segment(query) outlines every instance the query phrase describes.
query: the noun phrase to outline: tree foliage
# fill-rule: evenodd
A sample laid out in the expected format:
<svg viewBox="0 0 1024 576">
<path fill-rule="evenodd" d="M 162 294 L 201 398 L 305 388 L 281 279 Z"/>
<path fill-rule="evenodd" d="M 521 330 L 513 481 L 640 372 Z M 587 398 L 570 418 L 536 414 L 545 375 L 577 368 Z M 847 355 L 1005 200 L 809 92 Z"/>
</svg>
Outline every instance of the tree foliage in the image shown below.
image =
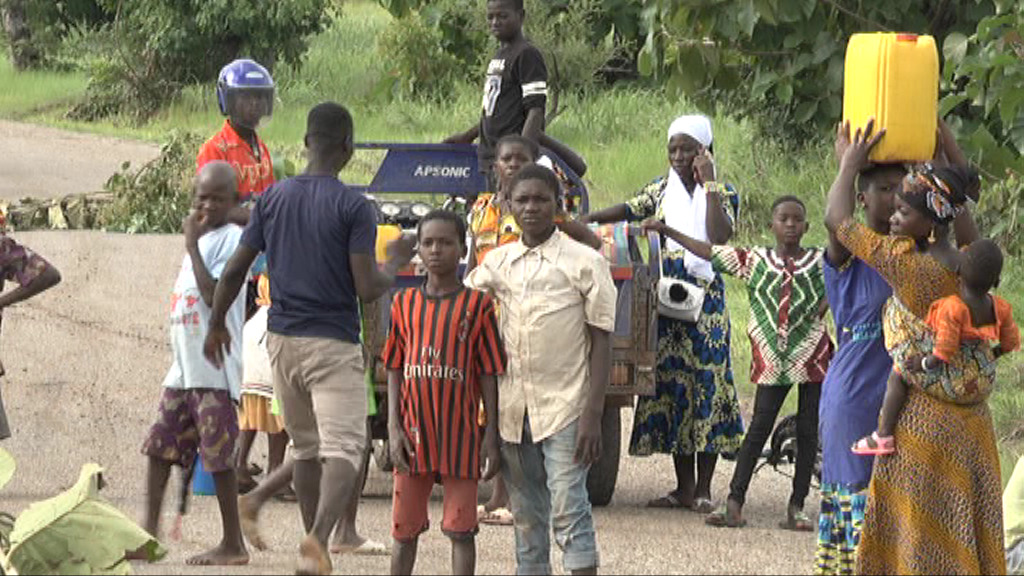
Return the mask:
<svg viewBox="0 0 1024 576">
<path fill-rule="evenodd" d="M 397 18 L 380 40 L 379 51 L 388 58 L 389 73 L 382 86 L 382 92 L 421 96 L 442 96 L 448 94 L 457 81 L 478 81 L 496 47 L 488 32 L 485 19 L 486 0 L 377 0 Z M 549 83 L 555 94 L 585 90 L 591 87 L 601 70 L 618 51 L 612 30 L 615 25 L 606 21 L 608 4 L 632 5 L 639 14 L 640 0 L 525 0 L 526 17 L 525 34 L 544 53 L 549 69 Z"/>
<path fill-rule="evenodd" d="M 944 0 L 889 0 L 885 2 L 838 0 L 645 0 L 645 17 L 649 23 L 647 39 L 637 61 L 640 72 L 663 79 L 671 94 L 686 94 L 691 101 L 710 112 L 723 103 L 728 111 L 754 118 L 763 129 L 799 142 L 827 131 L 841 115 L 843 71 L 846 41 L 852 33 L 864 31 L 896 31 L 932 34 L 940 45 L 950 33 L 972 34 L 980 20 L 995 13 L 994 0 L 965 0 L 957 3 Z"/>
<path fill-rule="evenodd" d="M 953 33 L 946 37 L 943 48 L 945 58 L 944 83 L 947 93 L 942 100 L 940 110 L 955 112 L 959 131 L 968 145 L 991 175 L 1001 175 L 1008 170 L 1024 174 L 1024 49 L 1024 5 L 1006 0 L 996 2 L 998 13 L 982 18 L 973 34 Z"/>
<path fill-rule="evenodd" d="M 1007 0 L 996 1 L 997 13 L 981 20 L 973 34 L 952 33 L 944 40 L 943 51 L 946 61 L 943 82 L 947 92 L 940 102 L 940 113 L 954 112 L 954 121 L 964 143 L 994 183 L 984 191 L 976 211 L 980 222 L 1001 245 L 1012 254 L 1024 254 L 1024 116 L 1024 5 Z"/>
<path fill-rule="evenodd" d="M 306 50 L 308 38 L 323 29 L 327 22 L 328 0 L 278 0 L 271 2 L 251 0 L 99 0 L 102 7 L 115 15 L 109 40 L 101 45 L 102 49 L 89 63 L 90 80 L 89 101 L 77 114 L 89 118 L 125 111 L 142 119 L 155 111 L 187 83 L 212 82 L 224 64 L 238 57 L 252 57 L 271 68 L 280 59 L 299 65 Z"/>
</svg>

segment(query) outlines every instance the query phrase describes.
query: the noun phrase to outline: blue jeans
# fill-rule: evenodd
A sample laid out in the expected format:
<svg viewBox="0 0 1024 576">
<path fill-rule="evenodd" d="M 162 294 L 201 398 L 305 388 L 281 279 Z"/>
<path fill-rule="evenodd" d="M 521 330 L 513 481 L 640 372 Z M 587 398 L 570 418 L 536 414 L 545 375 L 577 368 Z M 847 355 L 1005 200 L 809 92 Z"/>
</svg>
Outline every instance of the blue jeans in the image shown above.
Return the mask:
<svg viewBox="0 0 1024 576">
<path fill-rule="evenodd" d="M 551 574 L 550 551 L 550 534 L 553 527 L 556 542 L 563 552 L 563 565 L 566 572 L 597 567 L 599 562 L 594 526 L 586 484 L 589 467 L 574 462 L 578 420 L 555 434 L 537 443 L 531 440 L 528 417 L 524 422 L 522 444 L 502 443 L 502 473 L 508 489 L 515 522 L 517 574 Z"/>
</svg>

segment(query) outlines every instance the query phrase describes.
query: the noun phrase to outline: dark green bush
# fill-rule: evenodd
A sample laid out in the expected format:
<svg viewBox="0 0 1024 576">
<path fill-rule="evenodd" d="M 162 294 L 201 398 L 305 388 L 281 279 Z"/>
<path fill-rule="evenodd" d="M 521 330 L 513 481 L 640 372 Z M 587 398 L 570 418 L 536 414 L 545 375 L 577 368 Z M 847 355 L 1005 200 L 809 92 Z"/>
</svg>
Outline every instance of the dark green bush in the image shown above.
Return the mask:
<svg viewBox="0 0 1024 576">
<path fill-rule="evenodd" d="M 238 57 L 252 57 L 271 68 L 280 59 L 297 66 L 306 50 L 309 36 L 322 30 L 327 25 L 328 0 L 278 0 L 271 2 L 250 0 L 100 0 L 102 6 L 118 15 L 110 30 L 112 38 L 103 54 L 87 63 L 90 79 L 86 104 L 73 111 L 77 118 L 91 119 L 119 112 L 141 120 L 151 114 L 176 94 L 185 83 L 212 83 L 223 65 Z"/>
<path fill-rule="evenodd" d="M 383 94 L 443 98 L 460 82 L 481 83 L 486 64 L 496 50 L 496 43 L 489 35 L 485 22 L 486 0 L 441 0 L 426 2 L 415 0 L 379 0 L 396 18 L 378 43 L 378 52 L 388 60 L 389 68 L 379 93 Z M 543 0 L 526 0 L 527 21 L 523 32 L 544 54 L 549 68 L 550 84 L 554 94 L 585 91 L 593 85 L 598 73 L 616 53 L 614 35 L 607 34 L 596 43 L 593 39 L 594 31 L 600 29 L 603 0 L 576 0 L 572 2 L 547 2 Z"/>
</svg>

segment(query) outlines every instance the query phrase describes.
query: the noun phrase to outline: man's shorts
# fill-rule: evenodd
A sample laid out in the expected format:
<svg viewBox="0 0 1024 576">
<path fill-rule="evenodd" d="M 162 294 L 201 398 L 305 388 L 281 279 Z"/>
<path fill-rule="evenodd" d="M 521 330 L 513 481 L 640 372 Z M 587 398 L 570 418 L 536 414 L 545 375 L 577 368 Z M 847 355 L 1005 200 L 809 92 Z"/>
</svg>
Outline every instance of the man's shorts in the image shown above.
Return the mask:
<svg viewBox="0 0 1024 576">
<path fill-rule="evenodd" d="M 428 504 L 436 477 L 434 473 L 410 476 L 395 472 L 394 477 L 393 504 L 393 525 L 392 536 L 396 541 L 407 542 L 415 539 L 429 528 Z M 443 489 L 443 507 L 442 532 L 450 538 L 458 540 L 473 537 L 478 531 L 477 509 L 478 481 L 474 479 L 465 479 L 442 475 L 441 482 Z"/>
<path fill-rule="evenodd" d="M 364 364 L 361 345 L 328 338 L 286 336 L 270 332 L 266 340 L 274 375 L 274 381 L 286 428 L 293 442 L 293 457 L 297 460 L 308 460 L 320 458 L 334 458 L 347 460 L 357 470 L 361 468 L 366 441 L 367 397 L 363 370 Z"/>
<path fill-rule="evenodd" d="M 142 449 L 143 454 L 186 467 L 191 466 L 194 461 L 197 450 L 201 456 L 204 468 L 211 473 L 233 470 L 235 445 L 239 432 L 237 411 L 228 391 L 207 389 L 178 389 L 164 388 L 158 411 L 158 416 Z"/>
</svg>

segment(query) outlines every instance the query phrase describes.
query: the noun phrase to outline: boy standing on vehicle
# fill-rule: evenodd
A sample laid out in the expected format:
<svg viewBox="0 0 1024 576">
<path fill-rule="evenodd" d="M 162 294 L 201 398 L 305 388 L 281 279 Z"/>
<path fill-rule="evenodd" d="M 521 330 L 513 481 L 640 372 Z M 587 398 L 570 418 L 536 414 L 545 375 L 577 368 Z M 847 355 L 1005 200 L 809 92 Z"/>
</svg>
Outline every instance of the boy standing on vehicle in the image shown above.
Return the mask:
<svg viewBox="0 0 1024 576">
<path fill-rule="evenodd" d="M 415 563 L 419 535 L 428 528 L 428 501 L 437 476 L 444 487 L 444 515 L 441 529 L 452 541 L 452 574 L 471 574 L 475 573 L 478 481 L 491 479 L 500 468 L 499 439 L 497 433 L 497 375 L 503 374 L 506 361 L 492 298 L 483 292 L 465 288 L 459 278 L 457 266 L 466 252 L 466 221 L 451 211 L 436 210 L 423 217 L 418 227 L 419 253 L 427 272 L 425 285 L 396 293 L 391 308 L 391 326 L 382 357 L 388 371 L 389 444 L 395 468 L 393 502 L 393 535 L 392 574 L 411 574 Z M 487 427 L 481 438 L 477 418 L 481 396 L 487 416 Z"/>
<path fill-rule="evenodd" d="M 509 359 L 508 372 L 499 381 L 499 428 L 502 440 L 502 470 L 510 495 L 516 532 L 518 573 L 550 574 L 550 533 L 552 526 L 563 553 L 564 569 L 573 573 L 595 573 L 599 559 L 586 483 L 589 466 L 601 456 L 601 418 L 610 370 L 610 334 L 614 327 L 617 294 L 607 261 L 600 253 L 563 235 L 554 223 L 560 188 L 556 175 L 543 166 L 531 165 L 522 169 L 510 184 L 512 212 L 522 231 L 519 241 L 493 249 L 465 280 L 466 285 L 495 295 L 501 308 L 500 324 Z"/>
<path fill-rule="evenodd" d="M 545 125 L 545 109 L 547 97 L 547 69 L 541 52 L 524 37 L 522 30 L 526 14 L 522 0 L 488 0 L 487 5 L 487 19 L 490 32 L 500 43 L 500 48 L 489 63 L 484 87 L 480 122 L 464 132 L 445 139 L 445 143 L 470 143 L 478 139 L 479 171 L 490 174 L 494 159 L 496 142 L 507 134 L 519 134 L 540 144 Z"/>
<path fill-rule="evenodd" d="M 397 273 L 412 258 L 412 242 L 401 238 L 388 245 L 389 260 L 380 271 L 375 260 L 376 214 L 370 200 L 339 182 L 338 175 L 354 153 L 353 120 L 347 109 L 330 101 L 315 106 L 308 115 L 305 142 L 309 161 L 304 174 L 279 182 L 258 199 L 239 245 L 218 283 L 204 353 L 215 366 L 222 363 L 225 349 L 231 349 L 232 336 L 225 328 L 224 319 L 232 294 L 241 287 L 257 254 L 266 252 L 272 302 L 269 312 L 267 343 L 277 391 L 289 433 L 294 443 L 294 482 L 306 534 L 300 545 L 296 574 L 331 574 L 332 568 L 327 542 L 338 520 L 359 492 L 357 481 L 366 442 L 367 405 L 357 297 L 366 304 L 389 292 Z"/>
<path fill-rule="evenodd" d="M 216 369 L 203 359 L 203 329 L 210 316 L 217 280 L 242 237 L 242 227 L 228 222 L 228 213 L 237 205 L 236 177 L 231 165 L 220 160 L 204 165 L 197 177 L 194 208 L 184 223 L 187 252 L 174 288 L 170 319 L 173 363 L 164 381 L 157 418 L 141 451 L 149 458 L 145 529 L 157 538 L 163 498 L 172 465 L 190 466 L 199 452 L 205 468 L 212 473 L 222 518 L 223 538 L 219 546 L 186 562 L 191 565 L 242 565 L 248 563 L 249 557 L 241 534 L 237 504 L 237 487 L 233 458 L 238 432 L 237 406 L 242 375 L 242 360 L 237 350 L 228 354 Z M 222 327 L 236 338 L 240 338 L 244 319 L 245 300 L 238 285 L 233 292 L 223 294 Z"/>
</svg>

